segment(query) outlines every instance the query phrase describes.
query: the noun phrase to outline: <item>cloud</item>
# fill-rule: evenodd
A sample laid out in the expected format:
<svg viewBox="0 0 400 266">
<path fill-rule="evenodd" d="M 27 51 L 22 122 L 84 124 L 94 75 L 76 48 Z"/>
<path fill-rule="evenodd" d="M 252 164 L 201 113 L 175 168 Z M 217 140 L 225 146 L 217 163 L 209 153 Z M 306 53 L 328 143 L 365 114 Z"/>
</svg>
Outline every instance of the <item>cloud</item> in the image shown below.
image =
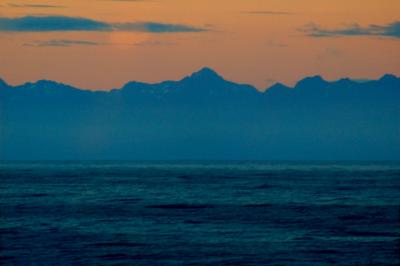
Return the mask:
<svg viewBox="0 0 400 266">
<path fill-rule="evenodd" d="M 0 31 L 11 32 L 36 32 L 59 31 L 109 31 L 113 29 L 109 24 L 102 22 L 85 18 L 70 17 L 62 16 L 45 16 L 41 17 L 31 16 L 25 16 L 27 17 L 13 18 L 8 18 L 0 17 Z"/>
<path fill-rule="evenodd" d="M 177 44 L 173 42 L 172 42 L 152 41 L 144 41 L 140 42 L 137 42 L 132 45 L 139 46 L 171 46 Z"/>
<path fill-rule="evenodd" d="M 9 3 L 8 5 L 9 7 L 22 8 L 64 8 L 64 6 L 57 5 L 39 4 L 19 4 Z"/>
<path fill-rule="evenodd" d="M 154 22 L 134 22 L 132 23 L 117 23 L 113 24 L 113 28 L 116 30 L 125 31 L 134 31 L 149 32 L 158 33 L 179 32 L 198 32 L 205 31 L 205 29 L 201 28 L 194 27 L 186 25 L 178 24 L 169 24 Z"/>
<path fill-rule="evenodd" d="M 208 31 L 208 29 L 204 28 L 194 27 L 189 25 L 179 24 L 172 24 L 156 22 L 140 22 L 118 23 L 110 23 L 86 18 L 61 16 L 24 16 L 26 17 L 10 18 L 0 17 L 0 32 L 39 32 L 62 31 L 132 31 L 139 32 L 162 33 L 196 32 Z"/>
<path fill-rule="evenodd" d="M 85 40 L 81 40 L 59 39 L 53 39 L 51 40 L 45 40 L 28 42 L 23 44 L 23 46 L 34 47 L 62 47 L 81 46 L 85 46 L 108 45 L 114 45 L 143 46 L 141 47 L 150 46 L 172 46 L 177 44 L 173 42 L 150 40 L 132 43 L 106 43 L 108 42 L 102 43 L 93 41 Z"/>
<path fill-rule="evenodd" d="M 39 41 L 35 41 L 31 43 L 25 43 L 24 46 L 41 47 L 67 47 L 79 45 L 80 46 L 89 46 L 100 45 L 100 43 L 84 40 L 71 40 L 59 39 L 55 39 L 53 40 Z"/>
<path fill-rule="evenodd" d="M 370 25 L 366 27 L 362 27 L 358 24 L 354 24 L 349 26 L 337 29 L 325 29 L 316 24 L 309 24 L 299 30 L 305 33 L 309 36 L 314 37 L 330 37 L 353 36 L 378 36 L 385 37 L 400 38 L 400 21 L 396 21 L 390 24 L 382 25 Z"/>
</svg>

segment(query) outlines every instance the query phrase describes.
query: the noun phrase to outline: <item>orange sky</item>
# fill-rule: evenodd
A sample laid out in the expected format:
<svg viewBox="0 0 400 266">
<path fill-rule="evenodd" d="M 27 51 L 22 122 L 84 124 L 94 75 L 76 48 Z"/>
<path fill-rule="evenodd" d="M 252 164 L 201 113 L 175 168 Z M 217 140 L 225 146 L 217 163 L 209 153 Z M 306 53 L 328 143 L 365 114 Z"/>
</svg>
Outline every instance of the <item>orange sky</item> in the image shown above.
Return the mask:
<svg viewBox="0 0 400 266">
<path fill-rule="evenodd" d="M 301 30 L 311 23 L 323 29 L 343 29 L 357 23 L 363 29 L 373 25 L 385 26 L 400 21 L 400 1 L 396 0 L 171 0 L 139 0 L 135 1 L 111 0 L 10 0 L 6 1 L 0 0 L 0 18 L 19 18 L 27 16 L 55 16 L 80 17 L 108 23 L 151 22 L 186 25 L 206 30 L 201 32 L 167 32 L 161 33 L 137 31 L 54 31 L 49 32 L 13 31 L 0 31 L 0 77 L 13 84 L 42 79 L 51 79 L 89 89 L 107 89 L 118 87 L 130 80 L 153 82 L 169 79 L 178 79 L 204 66 L 211 67 L 230 80 L 252 84 L 263 90 L 277 80 L 290 85 L 305 76 L 320 74 L 327 79 L 336 79 L 342 77 L 365 78 L 376 78 L 385 73 L 400 74 L 400 40 L 399 36 L 357 35 L 353 36 L 347 35 L 331 37 L 313 37 Z M 58 41 L 75 41 L 65 46 L 51 45 Z M 87 45 L 94 42 L 98 45 Z"/>
</svg>

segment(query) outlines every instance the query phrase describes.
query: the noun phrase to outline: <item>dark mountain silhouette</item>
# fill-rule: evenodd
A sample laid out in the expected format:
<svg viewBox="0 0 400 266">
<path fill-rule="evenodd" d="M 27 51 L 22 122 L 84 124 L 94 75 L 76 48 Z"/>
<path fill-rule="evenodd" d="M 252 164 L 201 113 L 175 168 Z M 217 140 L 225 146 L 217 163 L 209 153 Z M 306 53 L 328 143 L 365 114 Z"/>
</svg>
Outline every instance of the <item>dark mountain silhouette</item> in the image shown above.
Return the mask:
<svg viewBox="0 0 400 266">
<path fill-rule="evenodd" d="M 9 88 L 9 86 L 5 81 L 0 78 L 0 89 L 4 89 Z"/>
<path fill-rule="evenodd" d="M 131 81 L 121 88 L 108 91 L 88 91 L 52 81 L 43 80 L 12 87 L 0 78 L 0 159 L 211 159 L 302 159 L 367 160 L 400 159 L 400 78 L 388 74 L 377 80 L 358 82 L 347 78 L 329 82 L 319 76 L 309 77 L 300 81 L 292 88 L 278 83 L 262 92 L 249 85 L 234 83 L 226 80 L 210 68 L 204 68 L 178 81 L 168 81 L 152 84 Z"/>
</svg>

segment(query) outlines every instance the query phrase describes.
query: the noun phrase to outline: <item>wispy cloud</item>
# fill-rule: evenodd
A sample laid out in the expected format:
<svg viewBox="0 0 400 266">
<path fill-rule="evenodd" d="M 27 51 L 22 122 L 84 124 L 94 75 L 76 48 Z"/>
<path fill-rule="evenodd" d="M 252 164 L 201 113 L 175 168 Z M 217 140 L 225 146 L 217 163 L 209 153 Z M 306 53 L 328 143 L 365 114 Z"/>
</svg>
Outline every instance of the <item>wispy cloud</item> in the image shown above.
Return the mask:
<svg viewBox="0 0 400 266">
<path fill-rule="evenodd" d="M 104 22 L 83 18 L 60 16 L 43 16 L 39 17 L 35 16 L 25 16 L 27 17 L 12 18 L 8 18 L 0 17 L 0 31 L 19 32 L 35 32 L 58 31 L 108 31 L 112 30 L 112 26 L 109 24 Z"/>
<path fill-rule="evenodd" d="M 81 40 L 77 40 L 57 39 L 53 39 L 55 40 L 36 41 L 29 43 L 25 43 L 24 46 L 43 47 L 61 47 L 80 46 L 90 46 L 99 45 L 101 44 L 93 41 Z"/>
<path fill-rule="evenodd" d="M 114 30 L 125 31 L 130 31 L 151 32 L 156 33 L 177 32 L 199 32 L 207 30 L 205 29 L 191 26 L 187 25 L 177 24 L 173 24 L 153 22 L 134 22 L 132 23 L 116 23 L 111 25 Z"/>
<path fill-rule="evenodd" d="M 153 40 L 148 40 L 139 42 L 129 43 L 112 43 L 91 41 L 87 40 L 67 39 L 52 39 L 50 40 L 40 40 L 24 43 L 23 46 L 34 47 L 60 47 L 83 46 L 95 46 L 102 45 L 125 46 L 139 46 L 143 47 L 150 46 L 148 47 L 155 46 L 172 46 L 178 44 L 174 42 L 161 41 Z"/>
<path fill-rule="evenodd" d="M 63 8 L 66 6 L 57 5 L 39 4 L 22 4 L 8 3 L 9 8 L 10 7 L 21 8 Z"/>
<path fill-rule="evenodd" d="M 169 46 L 174 45 L 177 43 L 171 42 L 155 41 L 143 41 L 141 42 L 137 42 L 132 45 L 137 46 Z"/>
<path fill-rule="evenodd" d="M 353 36 L 378 36 L 385 37 L 400 38 L 400 21 L 396 21 L 385 25 L 370 25 L 366 27 L 363 27 L 357 24 L 355 24 L 348 26 L 336 29 L 327 29 L 320 26 L 316 24 L 309 24 L 299 30 L 305 33 L 309 36 L 314 37 L 330 37 Z"/>
<path fill-rule="evenodd" d="M 155 22 L 139 22 L 117 23 L 110 23 L 86 18 L 61 16 L 24 16 L 26 17 L 12 18 L 0 17 L 0 32 L 39 32 L 62 31 L 134 31 L 139 32 L 162 33 L 198 32 L 206 31 L 209 29 L 181 24 L 174 24 Z"/>
</svg>

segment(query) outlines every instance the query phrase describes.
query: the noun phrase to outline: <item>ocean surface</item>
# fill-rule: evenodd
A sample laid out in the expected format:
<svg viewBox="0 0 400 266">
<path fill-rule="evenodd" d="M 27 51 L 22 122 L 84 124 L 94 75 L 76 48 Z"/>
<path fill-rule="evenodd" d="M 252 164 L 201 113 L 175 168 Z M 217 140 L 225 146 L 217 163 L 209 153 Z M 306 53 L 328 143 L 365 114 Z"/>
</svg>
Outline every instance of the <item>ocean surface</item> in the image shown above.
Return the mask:
<svg viewBox="0 0 400 266">
<path fill-rule="evenodd" d="M 400 162 L 116 162 L 0 162 L 0 265 L 253 265 L 400 265 Z"/>
</svg>

